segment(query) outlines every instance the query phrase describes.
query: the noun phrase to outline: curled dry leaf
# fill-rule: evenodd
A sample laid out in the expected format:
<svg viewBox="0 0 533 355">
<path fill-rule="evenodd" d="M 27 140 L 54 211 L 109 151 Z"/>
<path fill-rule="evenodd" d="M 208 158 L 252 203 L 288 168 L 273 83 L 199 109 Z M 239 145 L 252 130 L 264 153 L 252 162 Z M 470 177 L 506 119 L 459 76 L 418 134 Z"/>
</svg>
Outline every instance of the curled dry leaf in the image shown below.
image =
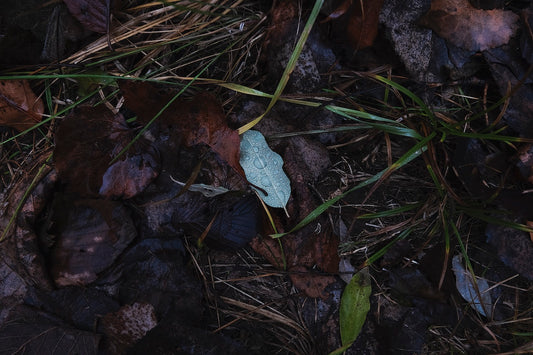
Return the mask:
<svg viewBox="0 0 533 355">
<path fill-rule="evenodd" d="M 68 184 L 66 189 L 84 196 L 102 196 L 108 198 L 131 198 L 140 192 L 158 175 L 159 165 L 159 159 L 157 153 L 149 141 L 142 137 L 125 153 L 113 163 L 112 162 L 134 137 L 134 131 L 127 126 L 124 118 L 121 114 L 115 115 L 101 105 L 97 107 L 80 107 L 61 122 L 55 138 L 56 142 L 54 153 L 55 165 L 61 180 Z"/>
<path fill-rule="evenodd" d="M 467 0 L 434 0 L 431 4 L 431 9 L 420 20 L 420 25 L 430 28 L 450 43 L 467 50 L 476 51 L 481 51 L 500 46 L 506 44 L 515 33 L 518 28 L 518 16 L 510 11 L 498 10 L 482 10 L 474 8 Z"/>
<path fill-rule="evenodd" d="M 0 81 L 0 125 L 12 127 L 19 131 L 23 131 L 33 126 L 41 121 L 42 114 L 44 111 L 44 105 L 41 99 L 36 97 L 26 80 L 11 80 L 7 81 Z"/>
</svg>

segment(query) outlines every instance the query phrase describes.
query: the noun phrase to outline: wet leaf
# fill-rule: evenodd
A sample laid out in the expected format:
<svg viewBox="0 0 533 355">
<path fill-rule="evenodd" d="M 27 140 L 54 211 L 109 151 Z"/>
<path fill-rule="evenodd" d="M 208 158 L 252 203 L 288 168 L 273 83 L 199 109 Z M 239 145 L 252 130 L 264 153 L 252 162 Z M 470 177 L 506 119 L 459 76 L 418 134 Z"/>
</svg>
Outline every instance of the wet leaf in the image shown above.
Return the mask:
<svg viewBox="0 0 533 355">
<path fill-rule="evenodd" d="M 240 163 L 245 172 L 247 178 L 250 183 L 266 191 L 268 195 L 265 195 L 263 191 L 253 187 L 266 204 L 272 207 L 285 208 L 291 193 L 290 181 L 282 169 L 283 163 L 281 156 L 271 150 L 262 134 L 257 131 L 250 130 L 242 134 Z"/>
<path fill-rule="evenodd" d="M 79 330 L 71 327 L 51 315 L 25 305 L 21 305 L 11 310 L 7 319 L 0 328 L 0 332 L 1 352 L 7 354 L 94 354 L 98 354 L 98 348 L 101 336 L 93 332 Z"/>
<path fill-rule="evenodd" d="M 220 196 L 211 203 L 211 210 L 215 217 L 215 219 L 207 235 L 208 240 L 220 247 L 225 248 L 241 248 L 245 246 L 256 236 L 257 232 L 258 207 L 256 197 L 252 195 L 244 196 L 239 195 L 233 197 L 231 193 Z"/>
<path fill-rule="evenodd" d="M 106 33 L 110 10 L 108 7 L 112 0 L 63 0 L 67 6 L 70 12 L 86 29 L 99 33 Z"/>
<path fill-rule="evenodd" d="M 518 16 L 510 11 L 498 10 L 482 10 L 474 8 L 467 0 L 433 0 L 430 9 L 420 20 L 421 25 L 430 28 L 453 45 L 472 51 L 482 51 L 506 44 L 515 33 L 518 28 L 517 22 Z"/>
<path fill-rule="evenodd" d="M 455 255 L 452 260 L 452 265 L 456 280 L 456 286 L 458 291 L 465 300 L 470 303 L 471 307 L 484 316 L 491 317 L 492 303 L 490 293 L 488 292 L 489 286 L 486 280 L 482 278 L 476 277 L 466 270 L 462 264 L 460 255 Z"/>
<path fill-rule="evenodd" d="M 51 251 L 51 272 L 55 282 L 58 286 L 77 285 L 85 285 L 95 280 L 100 272 L 108 268 L 136 236 L 137 234 L 134 224 L 126 208 L 119 202 L 103 200 L 86 200 L 73 202 L 66 200 L 56 200 L 52 220 L 52 225 L 48 232 L 55 235 L 56 241 Z"/>
<path fill-rule="evenodd" d="M 204 144 L 208 146 L 226 163 L 237 173 L 245 176 L 239 163 L 239 148 L 240 140 L 237 132 L 227 126 L 227 121 L 220 103 L 211 94 L 201 93 L 190 99 L 177 99 L 164 111 L 152 125 L 157 134 L 168 137 L 168 139 L 155 142 L 164 157 L 172 158 L 175 162 L 176 151 L 182 144 L 188 147 Z M 146 125 L 154 118 L 169 101 L 173 99 L 177 92 L 156 87 L 148 83 L 140 82 L 129 82 L 119 84 L 125 98 L 126 106 L 137 114 L 139 122 Z"/>
<path fill-rule="evenodd" d="M 340 328 L 342 345 L 346 346 L 354 342 L 361 330 L 365 322 L 367 313 L 370 309 L 371 282 L 368 267 L 355 274 L 347 285 L 342 295 L 339 314 L 340 320 Z"/>
<path fill-rule="evenodd" d="M 36 97 L 26 80 L 11 80 L 7 81 L 0 81 L 0 125 L 14 128 L 19 131 L 23 131 L 33 126 L 41 121 L 42 114 L 44 111 L 44 105 L 41 99 Z"/>
<path fill-rule="evenodd" d="M 111 352 L 117 354 L 124 353 L 132 346 L 144 337 L 146 333 L 157 325 L 157 321 L 154 308 L 151 304 L 137 302 L 130 305 L 126 305 L 116 312 L 112 313 L 106 314 L 101 321 L 105 333 L 109 339 Z"/>
<path fill-rule="evenodd" d="M 134 137 L 134 131 L 127 126 L 124 117 L 120 114 L 115 115 L 102 105 L 95 107 L 80 107 L 62 121 L 56 134 L 54 155 L 55 165 L 61 180 L 68 184 L 67 189 L 78 194 L 91 197 L 102 196 L 108 198 L 131 198 L 140 192 L 157 176 L 159 168 L 159 157 L 149 141 L 142 137 L 124 154 L 111 164 L 113 160 Z"/>
</svg>

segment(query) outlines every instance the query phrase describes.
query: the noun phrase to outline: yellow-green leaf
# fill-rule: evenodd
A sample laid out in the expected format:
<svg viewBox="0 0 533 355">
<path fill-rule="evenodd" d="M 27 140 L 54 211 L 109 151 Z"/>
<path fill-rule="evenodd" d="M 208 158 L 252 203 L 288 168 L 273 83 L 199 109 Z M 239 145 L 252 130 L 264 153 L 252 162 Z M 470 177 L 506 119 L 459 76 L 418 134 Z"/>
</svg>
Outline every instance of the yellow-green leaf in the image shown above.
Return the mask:
<svg viewBox="0 0 533 355">
<path fill-rule="evenodd" d="M 341 339 L 343 347 L 353 343 L 359 334 L 364 324 L 368 312 L 370 308 L 371 282 L 368 268 L 364 268 L 353 276 L 351 280 L 347 285 L 342 295 L 340 307 L 340 325 Z"/>
</svg>

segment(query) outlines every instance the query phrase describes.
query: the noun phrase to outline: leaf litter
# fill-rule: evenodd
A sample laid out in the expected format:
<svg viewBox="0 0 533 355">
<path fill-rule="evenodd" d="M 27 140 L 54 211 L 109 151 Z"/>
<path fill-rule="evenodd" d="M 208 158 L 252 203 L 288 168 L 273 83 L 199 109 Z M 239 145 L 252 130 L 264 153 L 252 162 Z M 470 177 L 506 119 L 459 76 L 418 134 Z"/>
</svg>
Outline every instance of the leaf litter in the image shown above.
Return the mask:
<svg viewBox="0 0 533 355">
<path fill-rule="evenodd" d="M 175 89 L 127 80 L 119 84 L 126 102 L 118 115 L 101 106 L 81 108 L 60 121 L 53 161 L 59 177 L 38 188 L 47 198 L 32 194 L 16 223 L 17 243 L 6 241 L 25 258 L 19 262 L 14 254 L 6 258 L 27 285 L 11 282 L 13 300 L 2 299 L 12 319 L 27 314 L 23 304 L 30 304 L 62 327 L 72 316 L 55 307 L 44 307 L 54 302 L 44 295 L 61 283 L 57 277 L 51 279 L 47 265 L 74 277 L 58 290 L 79 290 L 80 279 L 87 291 L 103 290 L 88 296 L 97 302 L 109 294 L 118 302 L 99 309 L 89 301 L 84 322 L 74 322 L 83 332 L 98 312 L 111 320 L 122 319 L 118 308 L 139 307 L 149 311 L 132 314 L 150 321 L 154 313 L 161 316 L 147 328 L 137 329 L 125 317 L 112 332 L 101 327 L 96 330 L 104 339 L 118 332 L 142 334 L 114 343 L 115 350 L 133 346 L 133 351 L 167 351 L 186 343 L 209 348 L 223 345 L 238 352 L 245 349 L 222 333 L 250 343 L 258 318 L 278 325 L 286 334 L 298 333 L 282 344 L 286 352 L 327 353 L 342 345 L 338 322 L 353 317 L 339 314 L 342 290 L 351 291 L 339 279 L 339 253 L 353 265 L 365 265 L 378 246 L 387 244 L 383 259 L 371 258 L 370 275 L 381 292 L 369 296 L 369 311 L 360 331 L 351 333 L 352 352 L 439 349 L 458 351 L 483 347 L 468 337 L 443 344 L 451 328 L 460 335 L 470 334 L 470 326 L 450 316 L 459 309 L 450 307 L 459 291 L 453 279 L 451 256 L 447 259 L 435 227 L 424 225 L 440 210 L 428 199 L 424 223 L 411 216 L 385 214 L 396 209 L 394 196 L 410 196 L 414 201 L 436 192 L 420 179 L 405 182 L 421 175 L 409 165 L 383 182 L 378 190 L 354 192 L 297 232 L 274 241 L 267 236 L 289 230 L 325 200 L 337 196 L 368 177 L 364 173 L 384 170 L 407 142 L 369 131 L 362 135 L 328 132 L 326 122 L 339 123 L 326 112 L 279 102 L 257 128 L 268 140 L 270 148 L 284 159 L 284 169 L 293 187 L 286 205 L 291 217 L 272 211 L 272 219 L 278 230 L 272 230 L 254 195 L 250 194 L 239 163 L 239 138 L 234 129 L 257 114 L 233 121 L 223 110 L 238 112 L 253 105 L 239 105 L 239 98 L 216 90 L 214 95 L 191 90 L 161 111 L 179 93 Z M 324 32 L 311 34 L 285 93 L 296 95 L 316 93 L 334 81 L 335 100 L 375 113 L 368 102 L 395 106 L 390 118 L 401 118 L 416 130 L 418 122 L 400 108 L 406 103 L 394 87 L 392 92 L 360 75 L 345 71 L 338 75 L 331 70 L 350 67 L 350 58 L 329 44 L 334 40 Z M 455 166 L 459 178 L 477 198 L 501 192 L 492 202 L 500 208 L 512 206 L 526 216 L 523 181 L 510 179 L 504 173 L 507 163 L 518 159 L 505 148 L 480 139 L 479 145 L 490 153 L 470 152 L 477 144 L 458 145 L 457 156 L 467 156 Z M 495 258 L 482 259 L 469 248 L 469 257 L 487 268 L 487 279 L 513 286 L 491 288 L 496 294 L 493 318 L 498 321 L 510 320 L 508 305 L 515 305 L 510 288 L 523 295 L 524 275 L 527 279 L 528 232 L 511 239 L 507 229 L 486 230 L 489 239 L 507 268 Z M 268 64 L 263 69 L 276 81 L 288 56 L 274 49 L 284 45 L 289 53 L 305 16 L 295 1 L 279 2 L 270 12 L 271 21 L 262 53 Z M 505 30 L 503 39 L 484 31 L 491 38 L 464 42 L 467 50 L 485 50 L 482 55 L 498 85 L 484 100 L 508 93 L 508 82 L 520 88 L 522 64 L 514 53 L 512 70 L 502 69 L 508 61 L 505 48 L 489 48 L 513 40 Z M 380 70 L 371 58 L 383 40 L 376 18 L 362 11 L 366 30 L 356 35 L 371 46 L 361 54 L 366 66 L 356 68 Z M 491 343 L 490 332 L 501 331 L 488 324 L 488 333 L 476 328 L 476 336 L 495 350 L 513 348 L 508 334 L 498 333 L 501 343 Z M 231 253 L 197 251 L 183 235 L 194 238 L 205 232 L 212 246 L 234 248 Z M 433 99 L 431 107 L 457 99 L 443 89 L 442 96 L 435 94 L 434 86 L 422 87 L 402 82 Z M 450 47 L 448 62 L 431 64 L 443 75 L 461 60 L 467 62 L 472 53 L 452 58 L 463 49 Z M 206 330 L 203 295 L 218 315 L 217 336 Z M 517 121 L 506 111 L 502 118 L 516 132 L 529 137 L 527 120 Z M 406 222 L 413 223 L 413 234 L 428 236 L 418 245 L 409 238 L 397 241 Z M 278 269 L 254 269 L 260 260 L 248 249 L 240 249 L 252 239 L 252 247 Z M 276 138 L 276 134 L 303 130 L 325 130 L 318 135 Z M 460 14 L 476 23 L 489 13 L 469 10 Z M 485 232 L 468 234 L 469 244 L 483 245 Z M 274 305 L 303 312 L 290 319 L 279 313 Z M 461 116 L 438 110 L 447 123 L 462 122 Z M 191 263 L 197 266 L 206 289 L 187 271 Z M 518 168 L 527 182 L 529 161 L 522 156 Z M 89 348 L 103 340 L 98 337 L 85 341 L 85 333 L 76 334 Z M 31 331 L 10 346 L 25 342 L 32 351 Z M 475 311 L 464 308 L 459 316 L 463 319 L 475 319 Z M 85 233 L 81 227 L 88 214 L 95 223 Z M 501 118 L 489 111 L 484 119 L 497 125 Z M 451 34 L 448 43 L 434 36 L 433 45 L 444 46 L 454 43 Z M 509 105 L 518 114 L 526 109 L 518 100 Z M 323 92 L 315 98 L 327 103 L 333 92 Z M 14 330 L 2 324 L 0 334 L 10 336 Z M 66 260 L 68 254 L 76 255 L 83 266 Z M 24 193 L 9 198 L 10 209 Z M 513 269 L 520 273 L 519 284 L 509 272 Z M 498 212 L 491 212 L 485 217 L 498 221 Z M 453 148 L 438 146 L 438 156 Z M 273 276 L 282 284 L 272 285 L 266 280 Z M 189 192 L 175 181 L 188 181 Z M 76 299 L 84 296 L 74 292 L 64 297 Z M 339 219 L 350 226 L 341 233 Z M 79 232 L 81 242 L 68 247 Z M 91 260 L 91 253 L 101 255 L 101 260 Z M 87 279 L 79 278 L 78 272 L 87 272 Z M 270 93 L 268 81 L 261 89 Z M 224 97 L 224 107 L 214 97 Z M 23 300 L 20 293 L 33 292 Z M 382 2 L 390 10 L 392 1 Z M 229 192 L 212 195 L 206 191 Z M 473 83 L 473 95 L 480 94 Z M 461 218 L 454 224 L 462 229 Z M 347 13 L 328 22 L 335 23 Z M 354 7 L 368 2 L 352 2 Z"/>
</svg>

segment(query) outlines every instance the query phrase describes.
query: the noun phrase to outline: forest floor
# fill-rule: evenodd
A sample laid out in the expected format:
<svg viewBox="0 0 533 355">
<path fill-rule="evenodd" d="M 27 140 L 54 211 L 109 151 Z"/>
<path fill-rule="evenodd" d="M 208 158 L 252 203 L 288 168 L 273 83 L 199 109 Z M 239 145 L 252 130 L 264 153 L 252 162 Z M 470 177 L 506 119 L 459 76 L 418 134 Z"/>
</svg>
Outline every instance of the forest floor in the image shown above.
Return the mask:
<svg viewBox="0 0 533 355">
<path fill-rule="evenodd" d="M 48 2 L 5 0 L 0 6 L 0 256 L 0 354 L 26 353 L 285 354 L 329 354 L 529 353 L 533 351 L 533 197 L 533 80 L 533 10 L 528 1 L 415 0 L 307 1 L 214 0 L 210 1 L 70 0 Z"/>
</svg>

